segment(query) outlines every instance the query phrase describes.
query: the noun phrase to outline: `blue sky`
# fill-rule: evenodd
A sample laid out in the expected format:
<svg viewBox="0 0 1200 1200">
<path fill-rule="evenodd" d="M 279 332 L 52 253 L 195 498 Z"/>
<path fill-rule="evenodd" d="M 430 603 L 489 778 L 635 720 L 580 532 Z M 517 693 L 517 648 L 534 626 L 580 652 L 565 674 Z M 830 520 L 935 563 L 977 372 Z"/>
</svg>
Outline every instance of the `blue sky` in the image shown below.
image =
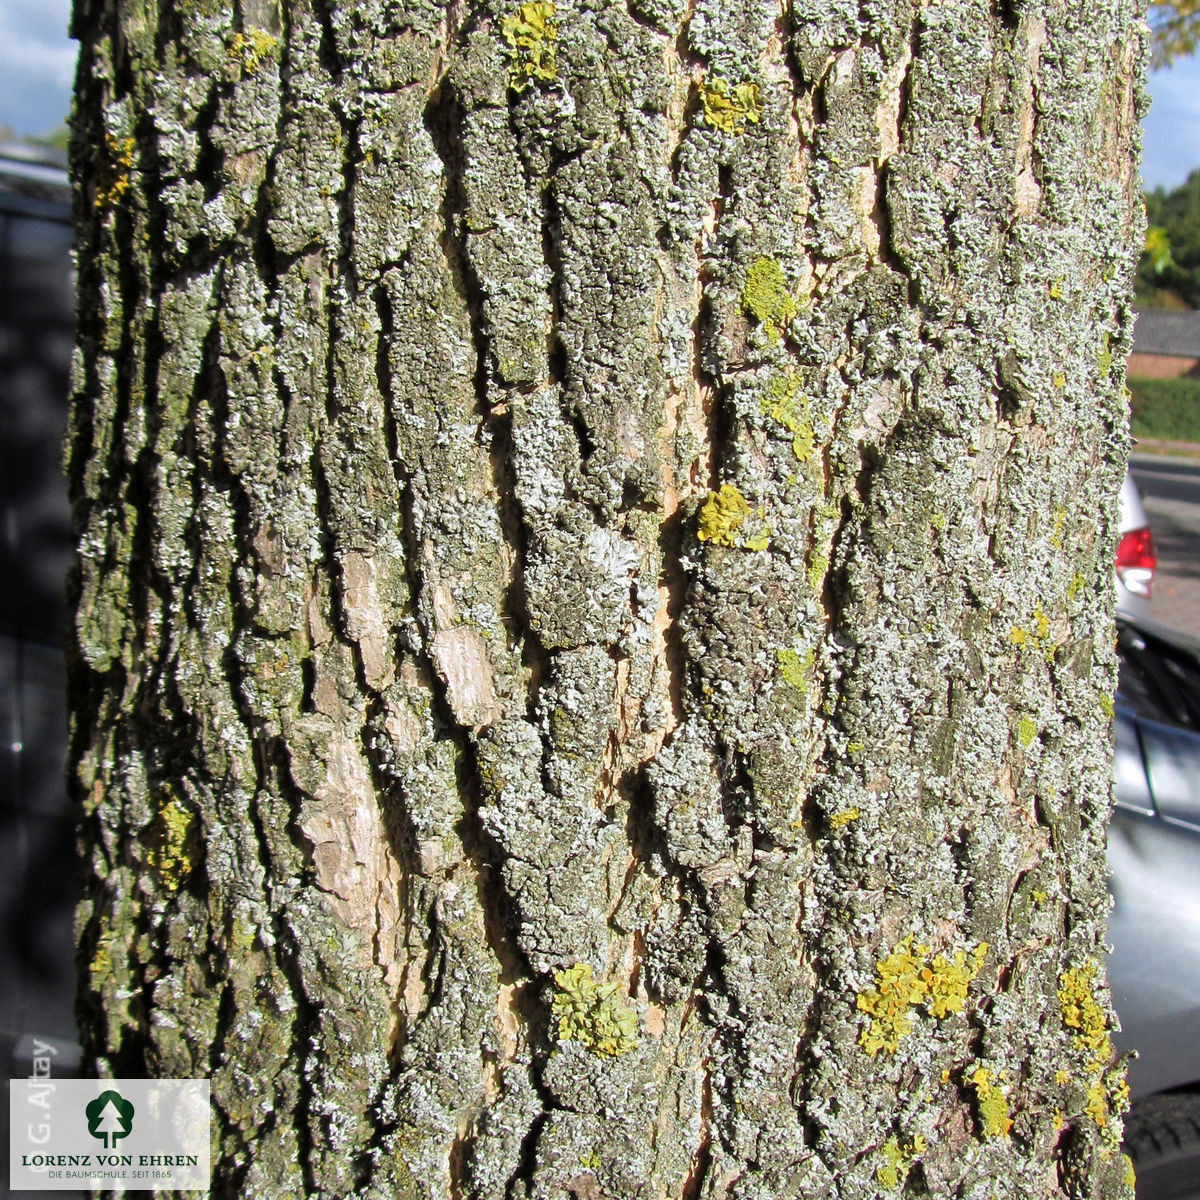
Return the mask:
<svg viewBox="0 0 1200 1200">
<path fill-rule="evenodd" d="M 65 36 L 71 0 L 0 0 L 0 122 L 21 135 L 47 133 L 58 127 L 67 110 L 74 62 L 74 44 Z M 1200 166 L 1200 57 L 1193 57 L 1168 70 L 1155 72 L 1149 81 L 1153 104 L 1144 126 L 1143 177 L 1147 187 L 1162 185 L 1169 189 L 1181 183 L 1192 169 Z"/>
</svg>

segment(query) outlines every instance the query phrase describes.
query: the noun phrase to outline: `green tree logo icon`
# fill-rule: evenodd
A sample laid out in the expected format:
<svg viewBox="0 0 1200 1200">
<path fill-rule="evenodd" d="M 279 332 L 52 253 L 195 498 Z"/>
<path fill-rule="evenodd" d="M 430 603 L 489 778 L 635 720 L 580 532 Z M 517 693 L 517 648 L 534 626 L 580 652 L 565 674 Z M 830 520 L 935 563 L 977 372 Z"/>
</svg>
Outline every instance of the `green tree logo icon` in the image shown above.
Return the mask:
<svg viewBox="0 0 1200 1200">
<path fill-rule="evenodd" d="M 92 1136 L 103 1140 L 106 1149 L 113 1149 L 118 1139 L 125 1137 L 130 1133 L 135 1109 L 133 1104 L 121 1096 L 119 1092 L 110 1089 L 103 1092 L 85 1107 L 89 1132 Z"/>
</svg>

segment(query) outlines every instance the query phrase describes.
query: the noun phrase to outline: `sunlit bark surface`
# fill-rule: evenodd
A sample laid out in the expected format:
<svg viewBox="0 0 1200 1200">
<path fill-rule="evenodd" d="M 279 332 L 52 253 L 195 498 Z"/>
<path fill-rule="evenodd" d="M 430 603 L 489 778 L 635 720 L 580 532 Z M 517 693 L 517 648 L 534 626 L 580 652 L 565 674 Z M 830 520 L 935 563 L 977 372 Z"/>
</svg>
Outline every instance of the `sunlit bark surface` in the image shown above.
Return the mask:
<svg viewBox="0 0 1200 1200">
<path fill-rule="evenodd" d="M 1127 447 L 1122 365 L 1130 344 L 1129 277 L 1141 221 L 1131 157 L 1141 50 L 1134 4 L 775 0 L 475 5 L 344 0 L 81 0 L 75 149 L 81 298 L 69 464 L 80 544 L 72 765 L 92 877 L 80 918 L 85 1038 L 102 1072 L 212 1078 L 215 1197 L 664 1198 L 1127 1196 L 1101 968 L 1104 827 L 1110 792 L 1112 516 Z"/>
</svg>

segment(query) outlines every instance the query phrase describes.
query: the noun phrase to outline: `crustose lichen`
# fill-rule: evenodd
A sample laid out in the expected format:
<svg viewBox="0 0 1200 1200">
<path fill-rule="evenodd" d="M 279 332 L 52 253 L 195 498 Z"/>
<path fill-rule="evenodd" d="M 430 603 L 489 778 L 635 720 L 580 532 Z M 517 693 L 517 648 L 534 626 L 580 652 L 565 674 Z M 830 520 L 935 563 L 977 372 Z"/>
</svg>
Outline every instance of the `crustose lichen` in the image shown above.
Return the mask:
<svg viewBox="0 0 1200 1200">
<path fill-rule="evenodd" d="M 597 984 L 588 964 L 577 962 L 570 967 L 554 973 L 555 992 L 552 999 L 552 1016 L 557 1023 L 557 1033 L 560 1041 L 579 1041 L 597 1056 L 617 1056 L 635 1048 L 637 1027 L 636 1016 L 620 999 L 616 983 Z"/>
</svg>

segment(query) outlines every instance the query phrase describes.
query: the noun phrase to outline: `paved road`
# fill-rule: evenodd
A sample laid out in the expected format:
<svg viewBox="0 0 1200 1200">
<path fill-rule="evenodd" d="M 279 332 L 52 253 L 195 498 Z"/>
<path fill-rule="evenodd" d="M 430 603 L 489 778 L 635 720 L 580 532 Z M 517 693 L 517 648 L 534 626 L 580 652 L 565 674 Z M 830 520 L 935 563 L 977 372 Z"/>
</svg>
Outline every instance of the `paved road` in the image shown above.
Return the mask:
<svg viewBox="0 0 1200 1200">
<path fill-rule="evenodd" d="M 1140 454 L 1131 459 L 1131 471 L 1140 490 L 1158 552 L 1158 563 L 1152 599 L 1151 616 L 1165 624 L 1200 637 L 1200 461 Z"/>
</svg>

